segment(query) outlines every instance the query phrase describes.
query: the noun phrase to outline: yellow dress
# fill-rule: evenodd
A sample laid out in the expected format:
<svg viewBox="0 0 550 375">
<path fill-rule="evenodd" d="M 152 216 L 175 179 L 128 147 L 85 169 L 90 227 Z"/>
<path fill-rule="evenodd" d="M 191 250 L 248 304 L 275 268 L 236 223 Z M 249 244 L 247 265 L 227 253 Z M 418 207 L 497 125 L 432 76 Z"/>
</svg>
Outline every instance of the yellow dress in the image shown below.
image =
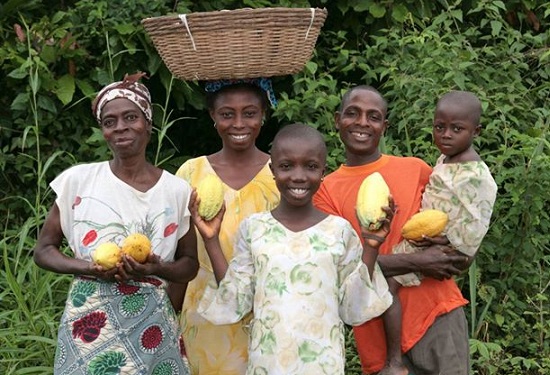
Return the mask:
<svg viewBox="0 0 550 375">
<path fill-rule="evenodd" d="M 188 285 L 181 316 L 181 323 L 187 354 L 193 375 L 240 375 L 245 374 L 248 357 L 247 353 L 249 334 L 247 329 L 251 314 L 238 323 L 225 325 L 213 325 L 197 313 L 198 304 L 208 284 L 215 287 L 216 283 L 209 258 L 205 250 L 203 240 L 198 233 L 198 252 L 200 267 L 197 277 Z M 245 186 L 239 190 L 235 190 L 224 184 L 224 197 L 226 209 L 220 232 L 220 241 L 224 255 L 228 261 L 233 257 L 234 242 L 240 222 L 253 213 L 271 210 L 278 204 L 280 196 L 267 162 L 257 175 Z M 206 156 L 187 160 L 179 169 L 176 175 L 186 180 L 194 187 L 206 176 L 215 173 Z"/>
</svg>

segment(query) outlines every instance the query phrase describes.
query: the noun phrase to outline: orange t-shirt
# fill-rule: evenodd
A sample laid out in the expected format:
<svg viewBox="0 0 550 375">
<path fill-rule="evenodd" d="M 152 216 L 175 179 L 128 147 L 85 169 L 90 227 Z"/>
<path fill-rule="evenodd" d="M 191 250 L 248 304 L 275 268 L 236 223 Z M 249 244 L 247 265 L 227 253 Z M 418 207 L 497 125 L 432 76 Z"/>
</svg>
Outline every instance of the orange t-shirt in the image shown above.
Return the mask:
<svg viewBox="0 0 550 375">
<path fill-rule="evenodd" d="M 342 166 L 325 178 L 313 201 L 318 208 L 328 213 L 341 216 L 349 220 L 359 234 L 360 228 L 355 209 L 357 195 L 360 185 L 365 177 L 376 171 L 382 175 L 389 187 L 398 210 L 392 221 L 390 233 L 379 250 L 380 254 L 390 254 L 392 247 L 402 240 L 401 229 L 405 222 L 420 209 L 423 190 L 428 181 L 431 169 L 426 163 L 417 158 L 382 155 L 376 162 L 354 167 Z M 426 277 L 418 287 L 400 287 L 399 296 L 402 307 L 402 351 L 406 352 L 418 342 L 438 316 L 468 303 L 453 279 L 440 281 Z M 380 317 L 353 328 L 363 371 L 368 373 L 380 371 L 383 367 L 386 359 L 386 342 L 382 319 Z"/>
</svg>

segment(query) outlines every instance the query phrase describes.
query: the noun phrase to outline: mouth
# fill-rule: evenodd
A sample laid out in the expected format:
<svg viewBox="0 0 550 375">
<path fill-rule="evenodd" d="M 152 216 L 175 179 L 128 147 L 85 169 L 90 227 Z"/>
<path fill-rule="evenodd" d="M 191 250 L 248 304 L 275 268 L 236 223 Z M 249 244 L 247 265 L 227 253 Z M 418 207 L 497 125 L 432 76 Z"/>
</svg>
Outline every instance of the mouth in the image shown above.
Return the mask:
<svg viewBox="0 0 550 375">
<path fill-rule="evenodd" d="M 119 138 L 121 139 L 116 139 L 114 143 L 117 146 L 123 146 L 132 143 L 132 139 L 126 138 Z"/>
<path fill-rule="evenodd" d="M 298 196 L 303 196 L 307 194 L 309 190 L 310 189 L 302 188 L 289 188 L 289 190 L 293 195 Z"/>
<path fill-rule="evenodd" d="M 350 131 L 350 134 L 355 138 L 358 140 L 365 140 L 373 136 L 369 133 L 362 131 Z"/>
<path fill-rule="evenodd" d="M 242 141 L 246 139 L 251 135 L 249 134 L 230 134 L 230 137 L 234 140 L 238 141 Z"/>
</svg>

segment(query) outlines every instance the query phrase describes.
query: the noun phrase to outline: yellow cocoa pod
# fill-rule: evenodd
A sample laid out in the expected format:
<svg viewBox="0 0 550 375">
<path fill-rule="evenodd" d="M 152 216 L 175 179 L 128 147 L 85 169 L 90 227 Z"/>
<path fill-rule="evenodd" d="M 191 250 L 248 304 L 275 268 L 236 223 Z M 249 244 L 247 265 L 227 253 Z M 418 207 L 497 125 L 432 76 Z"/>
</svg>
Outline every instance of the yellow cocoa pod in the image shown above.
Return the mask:
<svg viewBox="0 0 550 375">
<path fill-rule="evenodd" d="M 428 210 L 421 211 L 411 217 L 402 228 L 402 235 L 405 239 L 417 241 L 420 241 L 424 238 L 421 236 L 435 237 L 441 234 L 448 222 L 448 215 L 443 211 L 432 209 L 426 209 Z"/>
<path fill-rule="evenodd" d="M 129 255 L 135 260 L 140 263 L 144 263 L 151 252 L 151 243 L 147 236 L 143 234 L 139 233 L 132 233 L 125 238 L 122 243 L 121 249 L 123 253 Z"/>
<path fill-rule="evenodd" d="M 376 230 L 380 228 L 381 224 L 378 220 L 385 218 L 386 214 L 381 208 L 389 205 L 390 190 L 384 179 L 380 173 L 375 172 L 365 178 L 362 183 L 358 192 L 356 207 L 357 216 L 362 226 L 367 228 L 370 230 Z"/>
<path fill-rule="evenodd" d="M 224 202 L 224 194 L 222 182 L 218 177 L 212 174 L 204 178 L 199 184 L 197 188 L 197 194 L 200 200 L 198 211 L 199 215 L 206 221 L 212 220 L 219 212 Z"/>
<path fill-rule="evenodd" d="M 114 268 L 116 264 L 120 262 L 122 257 L 122 252 L 118 245 L 112 242 L 106 242 L 101 244 L 96 248 L 92 254 L 92 258 L 94 262 L 101 266 L 106 270 Z"/>
</svg>

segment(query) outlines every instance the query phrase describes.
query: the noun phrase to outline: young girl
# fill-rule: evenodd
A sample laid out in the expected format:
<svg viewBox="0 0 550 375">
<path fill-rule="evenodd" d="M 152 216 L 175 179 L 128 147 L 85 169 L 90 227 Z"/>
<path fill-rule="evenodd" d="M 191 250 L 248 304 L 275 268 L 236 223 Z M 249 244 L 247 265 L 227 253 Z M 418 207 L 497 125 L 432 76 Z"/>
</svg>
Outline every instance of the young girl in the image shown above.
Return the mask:
<svg viewBox="0 0 550 375">
<path fill-rule="evenodd" d="M 272 145 L 270 166 L 281 197 L 280 203 L 273 211 L 254 214 L 240 224 L 233 260 L 228 264 L 221 251 L 218 233 L 224 209 L 209 223 L 198 217 L 198 200 L 194 191 L 190 207 L 194 222 L 204 240 L 218 285 L 209 285 L 199 305 L 199 313 L 214 324 L 227 324 L 237 322 L 253 310 L 253 319 L 250 325 L 249 358 L 246 374 L 344 374 L 344 324 L 357 325 L 382 314 L 392 302 L 385 279 L 376 263 L 380 243 L 368 237 L 372 234 L 383 237 L 387 235 L 393 211 L 388 207 L 384 208 L 388 217 L 378 231 L 368 233 L 365 228 L 362 233 L 365 239 L 364 249 L 354 229 L 345 219 L 323 213 L 313 206 L 312 197 L 319 187 L 325 171 L 326 149 L 322 134 L 307 125 L 295 124 L 283 128 L 276 136 Z"/>
</svg>

